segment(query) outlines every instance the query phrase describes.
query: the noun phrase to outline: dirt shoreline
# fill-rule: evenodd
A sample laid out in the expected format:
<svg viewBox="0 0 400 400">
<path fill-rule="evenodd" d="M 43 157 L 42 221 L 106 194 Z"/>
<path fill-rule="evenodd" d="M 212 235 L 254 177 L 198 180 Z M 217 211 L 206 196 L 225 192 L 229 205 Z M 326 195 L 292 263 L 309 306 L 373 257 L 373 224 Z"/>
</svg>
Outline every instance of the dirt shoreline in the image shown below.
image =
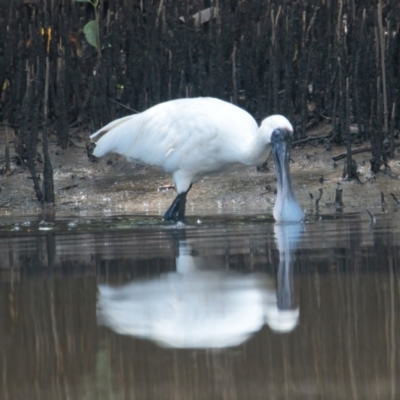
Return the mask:
<svg viewBox="0 0 400 400">
<path fill-rule="evenodd" d="M 172 184 L 171 177 L 156 169 L 129 163 L 122 157 L 111 155 L 104 156 L 96 162 L 89 162 L 85 147 L 85 139 L 90 133 L 81 133 L 72 140 L 76 143 L 64 151 L 57 147 L 55 140 L 50 140 L 50 154 L 53 166 L 56 203 L 56 214 L 65 216 L 72 215 L 90 216 L 136 214 L 163 215 L 176 194 L 173 189 L 158 189 Z M 375 176 L 370 173 L 369 152 L 359 154 L 353 157 L 357 163 L 361 184 L 355 181 L 348 182 L 342 178 L 344 160 L 334 164 L 332 158 L 346 150 L 342 147 L 333 147 L 328 151 L 323 146 L 310 143 L 302 147 L 293 148 L 291 154 L 291 171 L 293 187 L 300 203 L 308 215 L 315 212 L 315 200 L 311 200 L 309 193 L 317 198 L 319 188 L 324 189 L 319 209 L 320 214 L 335 212 L 334 204 L 336 189 L 339 184 L 343 191 L 344 212 L 352 212 L 363 211 L 367 208 L 381 207 L 381 193 L 383 191 L 388 209 L 398 207 L 389 193 L 393 193 L 400 199 L 399 180 L 380 172 Z M 269 161 L 269 172 L 259 172 L 253 167 L 237 166 L 223 173 L 208 176 L 194 186 L 188 195 L 187 206 L 187 215 L 211 215 L 229 213 L 261 213 L 272 214 L 275 198 L 274 190 L 276 186 L 272 157 Z M 25 168 L 11 163 L 11 173 L 0 175 L 0 216 L 23 215 L 30 215 L 42 212 L 42 208 L 36 200 L 29 171 Z M 0 168 L 5 166 L 5 133 L 0 130 Z M 393 175 L 400 176 L 400 161 L 397 157 L 389 163 Z M 11 144 L 11 158 L 15 155 Z M 41 174 L 41 166 L 37 170 Z"/>
</svg>

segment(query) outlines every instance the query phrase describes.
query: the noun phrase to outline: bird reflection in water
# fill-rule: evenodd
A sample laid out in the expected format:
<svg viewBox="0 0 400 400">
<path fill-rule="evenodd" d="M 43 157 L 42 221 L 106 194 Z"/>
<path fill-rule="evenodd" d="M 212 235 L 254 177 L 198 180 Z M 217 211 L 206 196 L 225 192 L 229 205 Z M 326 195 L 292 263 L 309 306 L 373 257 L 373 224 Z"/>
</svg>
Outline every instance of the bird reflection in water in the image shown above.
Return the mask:
<svg viewBox="0 0 400 400">
<path fill-rule="evenodd" d="M 191 246 L 186 239 L 179 240 L 179 254 L 176 260 L 176 272 L 166 273 L 156 278 L 143 281 L 136 281 L 117 287 L 103 284 L 99 285 L 98 310 L 98 323 L 107 326 L 117 333 L 149 339 L 163 346 L 181 348 L 222 348 L 240 345 L 266 324 L 275 332 L 290 332 L 297 326 L 299 317 L 299 310 L 293 298 L 293 272 L 294 254 L 301 236 L 303 228 L 303 224 L 274 224 L 275 235 L 280 257 L 276 288 L 275 283 L 268 274 L 260 273 L 243 274 L 224 270 L 205 270 L 205 258 L 193 255 Z"/>
</svg>

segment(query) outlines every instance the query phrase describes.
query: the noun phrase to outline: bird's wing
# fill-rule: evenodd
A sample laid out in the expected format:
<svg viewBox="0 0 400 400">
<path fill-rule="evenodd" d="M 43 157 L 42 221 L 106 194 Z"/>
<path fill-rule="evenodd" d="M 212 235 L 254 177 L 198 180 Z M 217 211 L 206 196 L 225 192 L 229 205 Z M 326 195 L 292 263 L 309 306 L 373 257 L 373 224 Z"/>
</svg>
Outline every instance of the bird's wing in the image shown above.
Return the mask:
<svg viewBox="0 0 400 400">
<path fill-rule="evenodd" d="M 229 103 L 214 99 L 200 98 L 196 99 L 182 99 L 159 104 L 141 113 L 120 119 L 112 122 L 91 136 L 97 145 L 93 154 L 98 157 L 110 152 L 115 152 L 123 155 L 130 159 L 161 167 L 167 172 L 173 172 L 180 169 L 196 170 L 201 176 L 201 172 L 216 171 L 220 168 L 218 164 L 225 165 L 234 152 L 233 147 L 240 148 L 243 144 L 243 129 L 249 130 L 249 125 L 253 130 L 257 125 L 253 118 L 243 110 Z"/>
</svg>

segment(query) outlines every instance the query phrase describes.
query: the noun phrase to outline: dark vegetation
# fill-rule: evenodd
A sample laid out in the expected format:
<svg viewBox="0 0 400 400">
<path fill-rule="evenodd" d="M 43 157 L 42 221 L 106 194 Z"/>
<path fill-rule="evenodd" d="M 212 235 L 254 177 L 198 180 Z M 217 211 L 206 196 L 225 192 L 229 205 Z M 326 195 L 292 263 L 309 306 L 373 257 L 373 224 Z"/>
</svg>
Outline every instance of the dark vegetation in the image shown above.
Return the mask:
<svg viewBox="0 0 400 400">
<path fill-rule="evenodd" d="M 230 101 L 246 109 L 259 120 L 271 113 L 283 113 L 295 123 L 297 144 L 316 139 L 307 135 L 307 128 L 320 123 L 331 124 L 331 132 L 317 139 L 328 145 L 347 144 L 347 171 L 352 171 L 351 143 L 370 141 L 371 171 L 378 172 L 394 154 L 400 117 L 396 111 L 400 103 L 400 2 L 396 0 L 331 0 L 321 1 L 210 0 L 199 1 L 167 0 L 99 0 L 100 4 L 69 0 L 0 0 L 0 120 L 6 128 L 7 142 L 13 143 L 20 161 L 30 169 L 38 201 L 53 202 L 52 171 L 47 149 L 47 137 L 55 135 L 58 143 L 64 149 L 70 145 L 70 135 L 73 130 L 93 131 L 114 118 L 145 109 L 160 102 L 181 97 L 212 96 Z M 197 21 L 191 15 L 211 6 L 211 18 Z M 36 168 L 43 163 L 44 187 L 39 186 Z M 92 19 L 92 39 L 85 35 L 84 27 Z M 6 145 L 5 170 L 9 169 L 9 149 Z"/>
</svg>

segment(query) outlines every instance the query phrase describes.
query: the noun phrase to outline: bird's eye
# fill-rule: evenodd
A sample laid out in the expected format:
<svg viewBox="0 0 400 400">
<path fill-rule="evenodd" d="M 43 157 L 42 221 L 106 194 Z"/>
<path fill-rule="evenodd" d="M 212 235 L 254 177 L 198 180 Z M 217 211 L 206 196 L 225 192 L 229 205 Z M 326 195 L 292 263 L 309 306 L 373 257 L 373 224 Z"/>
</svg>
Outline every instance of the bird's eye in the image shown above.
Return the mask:
<svg viewBox="0 0 400 400">
<path fill-rule="evenodd" d="M 292 137 L 292 133 L 288 129 L 282 128 L 277 128 L 272 132 L 271 139 L 271 143 L 275 143 L 284 142 L 282 141 L 288 142 L 290 141 Z"/>
<path fill-rule="evenodd" d="M 284 129 L 280 128 L 276 128 L 272 133 L 271 137 L 271 141 L 272 143 L 276 143 L 280 142 L 284 140 L 285 134 Z"/>
</svg>

